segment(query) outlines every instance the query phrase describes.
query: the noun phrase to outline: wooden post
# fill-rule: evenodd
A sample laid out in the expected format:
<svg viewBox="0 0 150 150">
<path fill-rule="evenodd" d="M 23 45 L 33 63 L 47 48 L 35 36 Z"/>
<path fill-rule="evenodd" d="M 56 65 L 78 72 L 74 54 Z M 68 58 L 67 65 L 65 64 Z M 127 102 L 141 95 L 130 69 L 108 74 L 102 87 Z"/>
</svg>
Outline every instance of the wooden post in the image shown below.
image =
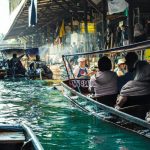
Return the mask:
<svg viewBox="0 0 150 150">
<path fill-rule="evenodd" d="M 102 18 L 103 22 L 102 29 L 102 33 L 103 39 L 102 37 L 103 42 L 102 40 L 102 46 L 104 50 L 105 46 L 105 33 L 107 26 L 107 19 L 106 21 L 107 13 L 107 1 L 105 0 L 102 1 L 103 9 Z"/>
<path fill-rule="evenodd" d="M 88 26 L 87 17 L 87 13 L 88 5 L 87 0 L 84 0 L 84 21 L 85 35 L 85 52 L 87 52 L 89 47 L 89 43 L 88 30 Z"/>
<path fill-rule="evenodd" d="M 129 1 L 128 4 L 129 2 L 129 8 L 128 21 L 128 29 L 129 33 L 128 38 L 129 36 L 129 42 L 130 44 L 133 43 L 133 37 L 134 31 L 133 18 L 133 10 L 134 8 L 133 1 Z"/>
</svg>

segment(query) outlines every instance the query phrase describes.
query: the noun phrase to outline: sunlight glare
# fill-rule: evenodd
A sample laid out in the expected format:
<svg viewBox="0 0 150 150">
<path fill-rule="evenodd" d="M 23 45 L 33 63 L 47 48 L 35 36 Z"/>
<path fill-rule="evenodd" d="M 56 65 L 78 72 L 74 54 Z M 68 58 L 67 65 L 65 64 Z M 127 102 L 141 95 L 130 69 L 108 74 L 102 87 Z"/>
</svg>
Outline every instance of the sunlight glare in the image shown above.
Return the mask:
<svg viewBox="0 0 150 150">
<path fill-rule="evenodd" d="M 9 5 L 8 0 L 0 0 L 0 33 L 1 33 L 5 34 L 6 33 L 8 29 L 9 19 Z"/>
</svg>

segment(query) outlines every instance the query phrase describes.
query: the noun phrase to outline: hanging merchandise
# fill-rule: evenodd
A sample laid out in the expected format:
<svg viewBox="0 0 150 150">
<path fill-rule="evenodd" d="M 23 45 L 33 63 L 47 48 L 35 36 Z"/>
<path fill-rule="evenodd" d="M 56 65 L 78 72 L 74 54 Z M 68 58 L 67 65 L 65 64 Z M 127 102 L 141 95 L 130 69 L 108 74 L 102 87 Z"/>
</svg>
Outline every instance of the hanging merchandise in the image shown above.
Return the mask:
<svg viewBox="0 0 150 150">
<path fill-rule="evenodd" d="M 31 0 L 31 3 L 29 7 L 29 26 L 35 26 L 37 22 L 37 0 Z"/>
<path fill-rule="evenodd" d="M 128 8 L 128 3 L 124 0 L 108 0 L 108 14 L 110 15 L 115 13 L 119 13 L 125 11 L 126 8 Z"/>
</svg>

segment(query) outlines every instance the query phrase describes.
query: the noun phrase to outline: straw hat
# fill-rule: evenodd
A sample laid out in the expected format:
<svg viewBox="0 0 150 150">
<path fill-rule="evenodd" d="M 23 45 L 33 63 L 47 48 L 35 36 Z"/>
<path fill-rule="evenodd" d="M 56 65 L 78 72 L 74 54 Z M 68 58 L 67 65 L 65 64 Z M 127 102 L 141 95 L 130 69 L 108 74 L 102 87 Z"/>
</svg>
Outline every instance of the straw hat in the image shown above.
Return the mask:
<svg viewBox="0 0 150 150">
<path fill-rule="evenodd" d="M 119 59 L 117 64 L 120 65 L 121 64 L 125 64 L 125 59 L 123 58 L 121 59 Z"/>
<path fill-rule="evenodd" d="M 78 59 L 78 62 L 85 61 L 86 59 L 82 57 Z"/>
</svg>

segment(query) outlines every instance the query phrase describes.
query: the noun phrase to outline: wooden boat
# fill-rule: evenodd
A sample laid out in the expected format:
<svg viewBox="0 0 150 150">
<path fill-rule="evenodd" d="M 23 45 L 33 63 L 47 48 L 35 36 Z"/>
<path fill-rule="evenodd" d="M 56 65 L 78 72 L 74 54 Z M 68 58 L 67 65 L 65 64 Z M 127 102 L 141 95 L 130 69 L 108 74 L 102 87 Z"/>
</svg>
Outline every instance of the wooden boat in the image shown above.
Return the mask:
<svg viewBox="0 0 150 150">
<path fill-rule="evenodd" d="M 29 127 L 24 124 L 20 125 L 10 125 L 2 124 L 4 125 L 0 125 L 0 149 L 3 150 L 44 150 L 39 142 L 39 141 L 33 132 Z"/>
<path fill-rule="evenodd" d="M 145 120 L 146 114 L 150 109 L 150 104 L 144 105 L 133 105 L 125 107 L 119 110 L 118 110 L 113 107 L 115 103 L 110 104 L 108 101 L 100 101 L 91 96 L 88 89 L 89 85 L 89 80 L 87 79 L 70 79 L 68 74 L 69 79 L 62 82 L 63 87 L 68 90 L 63 94 L 76 106 L 85 112 L 95 116 L 105 121 L 109 122 L 118 126 L 134 132 L 144 136 L 148 138 L 150 138 L 150 123 L 149 123 Z M 144 50 L 150 47 L 150 41 L 140 43 L 124 47 L 116 48 L 108 50 L 99 51 L 87 53 L 81 53 L 77 55 L 82 55 L 97 54 L 109 53 L 113 52 L 118 53 L 116 52 L 135 51 L 141 51 L 141 54 L 143 54 L 143 50 Z M 73 56 L 71 55 L 62 55 L 65 66 L 66 64 L 66 60 L 68 64 L 66 57 Z M 112 97 L 109 97 L 109 98 L 111 102 Z"/>
<path fill-rule="evenodd" d="M 33 80 L 45 80 L 52 79 L 53 77 L 53 73 L 46 64 L 46 62 L 44 61 L 28 61 L 27 64 L 27 71 L 28 69 L 27 73 L 29 78 Z"/>
<path fill-rule="evenodd" d="M 90 97 L 88 94 L 90 94 L 88 91 L 88 80 L 78 79 L 74 80 L 74 79 L 70 80 L 67 80 L 62 82 L 63 87 L 68 90 L 69 90 L 69 94 L 68 92 L 64 92 L 65 97 L 66 97 L 76 106 L 85 112 L 93 115 L 103 120 L 111 123 L 126 129 L 137 133 L 146 137 L 150 138 L 150 123 L 148 123 L 145 119 L 146 114 L 150 109 L 150 105 L 136 105 L 122 108 L 120 111 L 111 106 L 106 105 L 106 104 L 101 102 L 101 103 Z M 81 92 L 78 91 L 77 84 L 79 85 L 80 91 Z"/>
</svg>

